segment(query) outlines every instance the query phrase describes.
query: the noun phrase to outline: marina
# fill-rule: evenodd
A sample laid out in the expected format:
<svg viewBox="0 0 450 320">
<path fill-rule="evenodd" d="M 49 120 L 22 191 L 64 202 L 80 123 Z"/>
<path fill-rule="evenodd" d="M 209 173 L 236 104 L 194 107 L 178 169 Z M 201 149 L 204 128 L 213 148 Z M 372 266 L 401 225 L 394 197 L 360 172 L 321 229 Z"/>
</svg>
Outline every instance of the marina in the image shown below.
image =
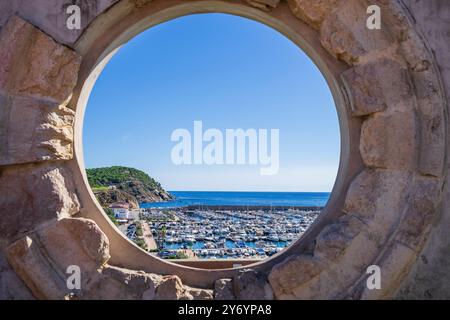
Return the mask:
<svg viewBox="0 0 450 320">
<path fill-rule="evenodd" d="M 149 226 L 158 247 L 153 253 L 158 255 L 162 258 L 169 259 L 185 258 L 196 259 L 263 259 L 278 253 L 298 239 L 314 221 L 322 209 L 318 207 L 310 208 L 298 208 L 288 207 L 275 209 L 271 208 L 257 209 L 251 207 L 232 209 L 225 207 L 219 209 L 202 206 L 196 210 L 190 207 L 168 209 L 158 208 L 141 209 L 141 217 Z"/>
</svg>

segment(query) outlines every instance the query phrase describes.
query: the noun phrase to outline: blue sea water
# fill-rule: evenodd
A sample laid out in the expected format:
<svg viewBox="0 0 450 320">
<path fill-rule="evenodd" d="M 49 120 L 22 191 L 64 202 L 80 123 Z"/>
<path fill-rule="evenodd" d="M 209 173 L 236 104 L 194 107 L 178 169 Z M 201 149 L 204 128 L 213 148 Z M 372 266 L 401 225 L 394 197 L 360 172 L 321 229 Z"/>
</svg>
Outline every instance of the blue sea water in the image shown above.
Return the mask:
<svg viewBox="0 0 450 320">
<path fill-rule="evenodd" d="M 183 207 L 191 205 L 228 205 L 251 206 L 325 206 L 331 193 L 325 192 L 234 192 L 206 191 L 171 191 L 170 193 L 175 196 L 175 200 L 166 202 L 140 203 L 141 208 L 172 208 Z"/>
</svg>

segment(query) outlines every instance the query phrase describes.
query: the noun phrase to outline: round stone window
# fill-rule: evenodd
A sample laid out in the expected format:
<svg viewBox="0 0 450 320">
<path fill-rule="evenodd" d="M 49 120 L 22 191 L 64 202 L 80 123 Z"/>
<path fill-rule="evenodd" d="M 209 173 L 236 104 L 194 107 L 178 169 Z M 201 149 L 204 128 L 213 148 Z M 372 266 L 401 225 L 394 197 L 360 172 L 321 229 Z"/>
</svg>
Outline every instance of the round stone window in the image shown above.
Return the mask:
<svg viewBox="0 0 450 320">
<path fill-rule="evenodd" d="M 144 250 L 154 255 L 180 264 L 202 268 L 229 268 L 235 265 L 248 265 L 273 256 L 297 241 L 311 225 L 326 205 L 335 180 L 339 163 L 340 145 L 339 124 L 333 99 L 326 81 L 310 59 L 293 43 L 271 28 L 249 19 L 223 14 L 198 14 L 180 18 L 156 26 L 142 33 L 122 47 L 109 62 L 92 91 L 84 120 L 83 145 L 89 183 L 98 201 L 122 233 Z"/>
<path fill-rule="evenodd" d="M 60 45 L 36 28 L 15 16 L 1 29 L 0 44 L 7 49 L 1 58 L 7 68 L 0 68 L 0 85 L 9 98 L 0 97 L 7 113 L 1 114 L 4 142 L 0 156 L 2 171 L 0 186 L 11 186 L 12 180 L 33 203 L 26 208 L 15 194 L 1 200 L 4 207 L 16 209 L 18 219 L 0 226 L 6 240 L 8 259 L 15 271 L 39 297 L 58 297 L 64 294 L 56 290 L 62 280 L 45 276 L 56 268 L 63 274 L 69 260 L 77 258 L 89 274 L 97 278 L 99 265 L 111 264 L 101 275 L 105 279 L 116 279 L 125 272 L 113 266 L 155 274 L 176 275 L 188 286 L 219 290 L 226 279 L 234 281 L 235 296 L 241 300 L 249 296 L 268 299 L 386 298 L 394 296 L 423 248 L 441 200 L 445 174 L 446 106 L 439 76 L 433 56 L 400 1 L 377 1 L 377 9 L 383 13 L 380 26 L 367 23 L 370 3 L 360 0 L 300 1 L 253 0 L 249 1 L 150 1 L 122 0 L 93 20 L 71 50 Z M 341 153 L 338 175 L 328 204 L 311 228 L 295 243 L 281 253 L 261 262 L 238 268 L 205 269 L 171 263 L 150 255 L 134 245 L 116 230 L 99 205 L 89 187 L 84 168 L 82 141 L 82 122 L 88 98 L 97 77 L 118 48 L 146 29 L 169 20 L 194 13 L 226 13 L 253 19 L 277 30 L 303 49 L 318 67 L 326 79 L 335 101 L 340 125 Z M 366 285 L 367 271 L 372 265 L 382 269 L 384 286 L 379 290 L 369 290 Z M 30 257 L 41 261 L 28 271 L 26 262 Z M 188 290 L 190 296 L 203 296 L 206 292 Z M 136 287 L 131 295 L 142 298 L 144 294 Z M 177 283 L 177 279 L 169 276 L 164 283 Z M 126 271 L 149 280 L 142 273 Z M 250 290 L 245 283 L 255 283 Z M 145 296 L 151 298 L 155 288 Z M 97 296 L 108 296 L 105 290 Z M 78 69 L 78 83 L 74 84 Z"/>
</svg>

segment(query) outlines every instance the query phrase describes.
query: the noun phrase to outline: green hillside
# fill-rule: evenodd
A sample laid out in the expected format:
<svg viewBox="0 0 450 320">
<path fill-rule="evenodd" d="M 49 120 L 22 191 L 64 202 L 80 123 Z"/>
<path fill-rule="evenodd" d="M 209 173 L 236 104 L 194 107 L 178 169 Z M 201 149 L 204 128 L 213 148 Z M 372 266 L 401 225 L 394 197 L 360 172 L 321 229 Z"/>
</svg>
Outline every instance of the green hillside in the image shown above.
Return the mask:
<svg viewBox="0 0 450 320">
<path fill-rule="evenodd" d="M 156 181 L 143 171 L 133 168 L 118 166 L 111 166 L 113 167 L 94 168 L 86 170 L 88 181 L 93 191 L 96 195 L 102 206 L 106 206 L 112 202 L 121 201 L 126 201 L 132 203 L 135 208 L 138 203 L 148 202 L 170 201 L 173 197 L 163 189 L 159 182 Z"/>
<path fill-rule="evenodd" d="M 113 185 L 117 185 L 125 183 L 136 180 L 141 181 L 145 185 L 150 188 L 156 190 L 162 190 L 161 185 L 147 174 L 144 172 L 137 169 L 127 167 L 117 166 L 110 167 L 96 168 L 86 170 L 90 186 L 93 188 L 97 188 L 108 187 Z"/>
</svg>

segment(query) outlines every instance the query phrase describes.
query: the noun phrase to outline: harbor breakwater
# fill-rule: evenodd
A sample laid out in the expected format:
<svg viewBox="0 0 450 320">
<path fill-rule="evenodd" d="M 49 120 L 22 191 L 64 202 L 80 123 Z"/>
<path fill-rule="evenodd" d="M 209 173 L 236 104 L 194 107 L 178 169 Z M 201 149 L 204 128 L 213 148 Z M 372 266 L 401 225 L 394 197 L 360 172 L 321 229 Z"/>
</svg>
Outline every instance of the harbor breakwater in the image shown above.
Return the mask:
<svg viewBox="0 0 450 320">
<path fill-rule="evenodd" d="M 324 207 L 322 206 L 285 206 L 277 205 L 279 206 L 256 205 L 198 205 L 191 205 L 184 207 L 187 210 L 210 210 L 233 211 L 250 211 L 261 210 L 265 211 L 276 210 L 284 210 L 282 211 L 290 210 L 313 211 L 322 211 Z"/>
</svg>

